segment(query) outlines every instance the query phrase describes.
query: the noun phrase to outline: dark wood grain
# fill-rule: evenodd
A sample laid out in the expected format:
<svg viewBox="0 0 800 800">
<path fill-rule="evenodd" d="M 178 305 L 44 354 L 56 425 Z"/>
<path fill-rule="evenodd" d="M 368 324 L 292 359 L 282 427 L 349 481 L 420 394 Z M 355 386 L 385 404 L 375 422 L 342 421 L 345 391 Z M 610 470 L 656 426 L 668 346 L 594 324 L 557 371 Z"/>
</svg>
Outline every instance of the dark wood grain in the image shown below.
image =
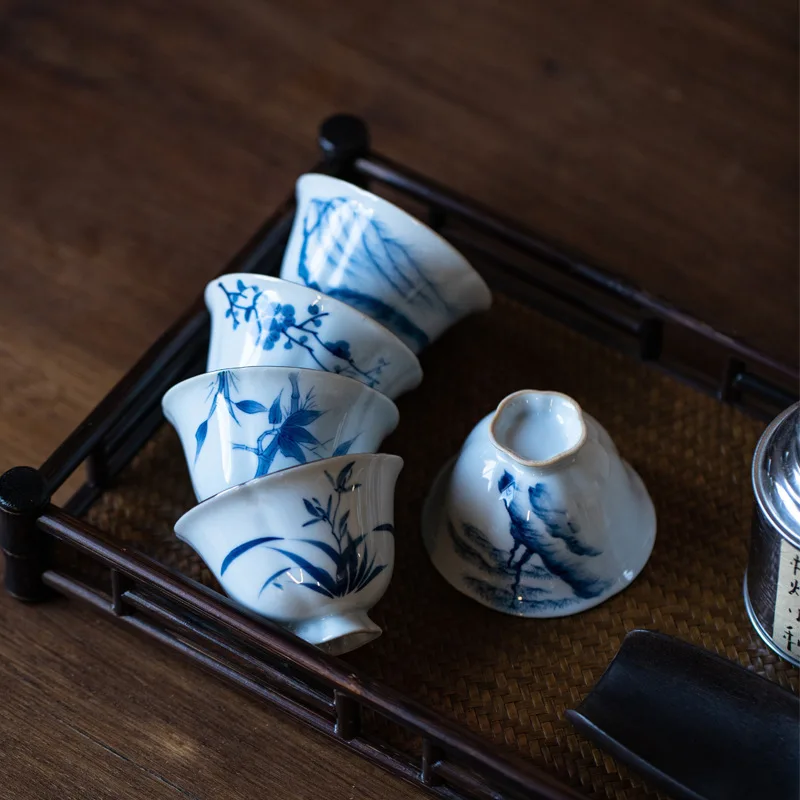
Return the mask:
<svg viewBox="0 0 800 800">
<path fill-rule="evenodd" d="M 4 767 L 0 797 L 40 800 L 44 798 L 249 798 L 260 796 L 318 797 L 353 798 L 413 797 L 420 793 L 315 734 L 303 730 L 286 718 L 248 700 L 156 646 L 119 629 L 64 601 L 35 608 L 0 601 L 0 625 L 4 631 L 0 672 L 5 701 L 1 724 L 0 751 Z"/>
<path fill-rule="evenodd" d="M 345 109 L 366 116 L 381 151 L 611 265 L 622 274 L 780 357 L 796 362 L 798 303 L 797 6 L 788 0 L 682 0 L 525 2 L 518 0 L 401 3 L 244 0 L 209 2 L 0 0 L 0 375 L 0 467 L 41 461 L 244 240 L 315 156 L 314 131 L 321 117 Z M 64 604 L 39 608 L 20 608 L 0 597 L 0 670 L 8 698 L 0 722 L 4 772 L 0 797 L 190 797 L 315 796 L 402 796 L 406 789 L 322 740 L 222 688 L 169 656 Z"/>
</svg>

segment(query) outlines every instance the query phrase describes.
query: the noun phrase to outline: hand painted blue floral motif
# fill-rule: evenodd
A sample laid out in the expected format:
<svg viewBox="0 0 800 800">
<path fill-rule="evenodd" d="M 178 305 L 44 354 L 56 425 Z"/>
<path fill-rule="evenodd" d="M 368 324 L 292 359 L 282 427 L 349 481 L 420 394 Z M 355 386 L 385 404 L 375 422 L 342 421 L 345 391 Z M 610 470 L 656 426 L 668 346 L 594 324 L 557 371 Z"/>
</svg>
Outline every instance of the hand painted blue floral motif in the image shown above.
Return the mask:
<svg viewBox="0 0 800 800">
<path fill-rule="evenodd" d="M 308 306 L 306 318 L 298 322 L 295 308 L 292 304 L 265 303 L 263 293 L 257 285 L 248 286 L 239 278 L 235 289 L 229 290 L 221 281 L 218 285 L 226 296 L 229 305 L 224 317 L 231 319 L 233 330 L 237 329 L 241 324 L 252 325 L 256 332 L 255 344 L 266 350 L 272 350 L 280 345 L 287 350 L 298 347 L 306 351 L 319 370 L 337 373 L 356 378 L 372 388 L 379 387 L 382 370 L 390 363 L 381 357 L 374 366 L 367 368 L 358 365 L 352 356 L 350 344 L 347 340 L 329 340 L 323 335 L 326 318 L 331 315 L 314 304 Z"/>
<path fill-rule="evenodd" d="M 257 469 L 254 478 L 268 474 L 274 460 L 278 453 L 291 460 L 301 464 L 306 463 L 306 451 L 316 458 L 325 457 L 324 449 L 328 443 L 319 441 L 308 428 L 326 412 L 316 409 L 313 387 L 301 398 L 298 373 L 290 373 L 289 378 L 291 390 L 289 407 L 281 407 L 282 391 L 275 397 L 268 411 L 268 422 L 270 426 L 260 434 L 254 446 L 240 443 L 233 443 L 233 450 L 245 450 L 255 455 L 258 461 Z M 340 443 L 331 455 L 336 456 L 347 454 L 356 437 Z"/>
<path fill-rule="evenodd" d="M 217 409 L 218 400 L 221 396 L 229 414 L 235 423 L 241 426 L 235 411 L 249 414 L 266 413 L 268 426 L 258 437 L 254 445 L 243 443 L 232 443 L 232 449 L 250 452 L 256 456 L 257 466 L 253 478 L 268 474 L 274 460 L 279 453 L 291 461 L 302 464 L 307 462 L 307 454 L 313 455 L 315 459 L 325 457 L 328 442 L 321 442 L 309 429 L 326 411 L 317 409 L 313 387 L 302 396 L 299 384 L 299 373 L 290 373 L 288 377 L 291 390 L 288 406 L 281 406 L 283 391 L 279 392 L 268 408 L 259 402 L 249 399 L 234 401 L 230 395 L 238 389 L 238 382 L 234 373 L 227 371 L 219 372 L 210 386 L 209 396 L 212 400 L 207 417 L 199 426 L 195 435 L 197 446 L 195 462 L 199 456 L 207 434 L 209 421 Z M 336 447 L 331 456 L 346 455 L 358 436 L 342 442 Z"/>
<path fill-rule="evenodd" d="M 377 281 L 383 290 L 407 304 L 426 306 L 434 309 L 449 310 L 448 304 L 414 257 L 409 247 L 390 235 L 385 226 L 357 201 L 341 197 L 326 199 L 311 199 L 303 221 L 303 241 L 299 256 L 298 275 L 308 286 L 318 289 L 357 308 L 383 324 L 402 337 L 413 341 L 420 349 L 427 345 L 429 336 L 396 307 L 355 287 Z"/>
<path fill-rule="evenodd" d="M 214 379 L 210 384 L 208 398 L 211 402 L 206 419 L 198 427 L 195 434 L 196 443 L 195 464 L 199 456 L 208 433 L 208 425 L 217 408 L 219 399 L 221 397 L 231 417 L 236 424 L 241 425 L 236 415 L 236 409 L 246 414 L 254 414 L 268 410 L 261 404 L 253 400 L 232 401 L 231 392 L 237 389 L 237 378 L 231 371 L 219 371 Z"/>
<path fill-rule="evenodd" d="M 579 529 L 566 510 L 555 507 L 545 484 L 538 483 L 528 489 L 529 511 L 518 496 L 518 486 L 509 472 L 505 471 L 498 482 L 498 490 L 509 517 L 509 529 L 513 542 L 510 551 L 494 547 L 483 533 L 474 526 L 463 523 L 460 533 L 448 519 L 448 530 L 456 552 L 462 560 L 484 575 L 487 579 L 464 576 L 464 581 L 490 605 L 527 613 L 536 611 L 565 609 L 580 600 L 597 597 L 609 588 L 610 582 L 598 576 L 592 568 L 592 560 L 602 552 L 585 544 L 579 538 Z M 556 577 L 571 587 L 572 597 L 550 597 L 550 590 L 534 584 L 550 580 Z M 530 562 L 537 555 L 539 563 Z"/>
<path fill-rule="evenodd" d="M 344 466 L 335 479 L 326 470 L 325 474 L 334 490 L 323 503 L 315 497 L 301 499 L 310 518 L 301 527 L 307 527 L 323 524 L 326 528 L 324 539 L 304 538 L 292 540 L 316 547 L 332 566 L 328 568 L 314 563 L 290 550 L 275 546 L 273 542 L 288 541 L 283 537 L 260 537 L 243 543 L 232 549 L 224 559 L 219 573 L 223 575 L 233 561 L 255 547 L 266 545 L 285 556 L 292 564 L 277 571 L 266 579 L 259 593 L 271 586 L 279 590 L 284 589 L 279 579 L 296 565 L 312 580 L 303 580 L 301 585 L 328 598 L 337 598 L 361 591 L 386 569 L 387 564 L 376 564 L 376 556 L 370 553 L 365 533 L 354 538 L 349 528 L 350 509 L 340 515 L 342 495 L 359 490 L 361 483 L 349 483 L 355 461 Z M 386 523 L 373 527 L 373 532 L 395 533 L 393 525 Z"/>
</svg>

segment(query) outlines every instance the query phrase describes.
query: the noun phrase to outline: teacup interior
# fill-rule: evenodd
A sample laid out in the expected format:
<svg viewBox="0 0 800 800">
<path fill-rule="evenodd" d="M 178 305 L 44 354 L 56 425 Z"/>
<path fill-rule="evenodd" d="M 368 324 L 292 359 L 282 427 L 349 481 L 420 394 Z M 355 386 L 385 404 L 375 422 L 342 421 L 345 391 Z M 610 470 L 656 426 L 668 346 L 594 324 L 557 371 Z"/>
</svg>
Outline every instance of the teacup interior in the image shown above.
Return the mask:
<svg viewBox="0 0 800 800">
<path fill-rule="evenodd" d="M 492 424 L 492 435 L 497 445 L 517 461 L 526 464 L 545 464 L 571 452 L 580 446 L 585 435 L 585 429 L 580 409 L 574 401 L 564 395 L 548 392 L 523 391 L 506 398 L 499 406 Z"/>
</svg>

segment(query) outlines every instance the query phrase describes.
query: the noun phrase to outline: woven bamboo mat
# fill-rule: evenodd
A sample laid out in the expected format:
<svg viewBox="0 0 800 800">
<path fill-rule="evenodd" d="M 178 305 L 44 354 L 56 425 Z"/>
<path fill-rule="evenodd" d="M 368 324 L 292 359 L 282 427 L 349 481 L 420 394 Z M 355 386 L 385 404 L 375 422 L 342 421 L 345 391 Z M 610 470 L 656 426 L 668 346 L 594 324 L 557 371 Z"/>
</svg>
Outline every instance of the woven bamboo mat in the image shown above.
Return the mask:
<svg viewBox="0 0 800 800">
<path fill-rule="evenodd" d="M 640 781 L 575 733 L 564 717 L 565 709 L 576 706 L 601 675 L 629 630 L 646 627 L 680 637 L 729 658 L 797 692 L 799 674 L 762 644 L 747 621 L 742 598 L 752 500 L 749 481 L 751 456 L 763 425 L 668 377 L 588 339 L 504 297 L 497 297 L 493 311 L 462 323 L 424 354 L 425 380 L 419 389 L 400 400 L 401 424 L 383 450 L 400 454 L 407 463 L 398 483 L 396 505 L 397 558 L 393 582 L 371 616 L 385 631 L 379 640 L 345 657 L 354 666 L 559 776 L 591 797 L 627 799 L 656 795 Z M 524 388 L 555 389 L 570 395 L 603 424 L 648 485 L 658 512 L 658 536 L 650 562 L 631 587 L 602 605 L 577 616 L 545 621 L 514 619 L 479 606 L 450 588 L 428 563 L 418 531 L 423 499 L 439 467 L 457 451 L 473 424 L 510 392 Z M 176 435 L 164 427 L 88 515 L 92 523 L 198 580 L 214 586 L 212 577 L 192 551 L 172 537 L 171 525 L 194 501 Z"/>
</svg>

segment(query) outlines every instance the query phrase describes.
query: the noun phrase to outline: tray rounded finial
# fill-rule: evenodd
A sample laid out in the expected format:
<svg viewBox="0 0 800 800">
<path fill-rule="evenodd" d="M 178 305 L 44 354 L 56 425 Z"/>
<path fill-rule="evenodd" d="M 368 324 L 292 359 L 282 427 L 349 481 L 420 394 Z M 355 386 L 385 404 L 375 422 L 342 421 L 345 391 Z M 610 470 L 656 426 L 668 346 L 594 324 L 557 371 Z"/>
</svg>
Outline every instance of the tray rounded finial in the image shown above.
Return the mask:
<svg viewBox="0 0 800 800">
<path fill-rule="evenodd" d="M 39 470 L 28 466 L 16 466 L 0 475 L 0 508 L 11 513 L 31 513 L 43 508 L 49 501 L 49 492 L 45 481 Z"/>
<path fill-rule="evenodd" d="M 333 160 L 352 160 L 367 153 L 370 148 L 370 137 L 368 127 L 363 119 L 352 114 L 340 113 L 331 116 L 325 119 L 320 126 L 318 139 L 319 145 L 326 159 Z"/>
</svg>

